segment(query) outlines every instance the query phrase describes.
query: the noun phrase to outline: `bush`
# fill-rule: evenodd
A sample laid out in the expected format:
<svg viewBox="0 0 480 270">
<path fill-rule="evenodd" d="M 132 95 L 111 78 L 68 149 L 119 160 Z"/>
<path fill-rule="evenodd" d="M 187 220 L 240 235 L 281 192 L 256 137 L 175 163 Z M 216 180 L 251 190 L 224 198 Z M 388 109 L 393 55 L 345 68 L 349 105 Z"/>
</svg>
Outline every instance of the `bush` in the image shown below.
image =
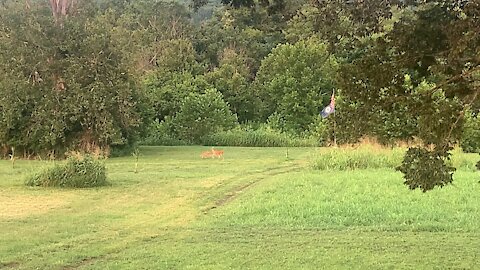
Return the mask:
<svg viewBox="0 0 480 270">
<path fill-rule="evenodd" d="M 227 103 L 223 99 L 222 94 L 215 89 L 207 89 L 204 94 L 191 93 L 189 96 L 184 99 L 179 111 L 172 119 L 172 126 L 177 138 L 187 141 L 198 143 L 202 137 L 217 132 L 219 132 L 233 128 L 237 123 L 236 115 L 232 114 Z"/>
<path fill-rule="evenodd" d="M 46 169 L 36 174 L 31 176 L 26 179 L 26 185 L 31 186 L 51 187 L 74 188 L 82 188 L 102 186 L 107 185 L 106 176 L 106 170 L 105 165 L 101 162 L 88 155 L 80 158 L 74 157 L 68 158 L 66 164 L 58 164 L 52 167 Z"/>
</svg>

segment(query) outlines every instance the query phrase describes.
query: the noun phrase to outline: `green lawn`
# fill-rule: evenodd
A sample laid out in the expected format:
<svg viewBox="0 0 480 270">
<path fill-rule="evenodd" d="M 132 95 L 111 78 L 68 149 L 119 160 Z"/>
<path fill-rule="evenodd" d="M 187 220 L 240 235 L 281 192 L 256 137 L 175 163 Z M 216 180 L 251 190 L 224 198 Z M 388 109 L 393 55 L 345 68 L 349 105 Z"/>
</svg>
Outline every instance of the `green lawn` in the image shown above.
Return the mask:
<svg viewBox="0 0 480 270">
<path fill-rule="evenodd" d="M 13 269 L 480 269 L 480 175 L 472 169 L 478 155 L 455 154 L 462 165 L 455 175 L 454 185 L 426 193 L 410 191 L 404 186 L 401 175 L 390 168 L 354 170 L 313 170 L 312 160 L 321 158 L 325 151 L 312 148 L 289 148 L 287 160 L 285 148 L 225 148 L 225 159 L 200 159 L 199 154 L 209 147 L 143 147 L 139 161 L 139 172 L 134 174 L 134 157 L 112 158 L 106 162 L 111 186 L 85 190 L 29 188 L 23 185 L 24 176 L 50 163 L 42 161 L 17 161 L 13 170 L 10 161 L 0 161 L 0 268 Z"/>
</svg>

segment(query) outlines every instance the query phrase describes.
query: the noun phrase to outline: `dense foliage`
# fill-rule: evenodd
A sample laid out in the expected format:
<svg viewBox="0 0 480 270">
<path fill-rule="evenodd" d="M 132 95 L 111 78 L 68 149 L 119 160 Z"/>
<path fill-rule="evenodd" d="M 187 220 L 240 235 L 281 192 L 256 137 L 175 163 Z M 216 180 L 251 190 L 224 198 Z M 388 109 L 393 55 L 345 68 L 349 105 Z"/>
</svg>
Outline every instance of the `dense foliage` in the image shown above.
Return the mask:
<svg viewBox="0 0 480 270">
<path fill-rule="evenodd" d="M 9 1 L 0 8 L 0 48 L 2 52 L 0 59 L 0 97 L 0 142 L 21 149 L 30 154 L 44 154 L 51 151 L 62 153 L 69 149 L 79 149 L 90 151 L 100 148 L 107 152 L 110 146 L 130 144 L 139 132 L 143 121 L 144 112 L 140 103 L 142 98 L 138 90 L 137 83 L 123 63 L 122 52 L 118 51 L 112 38 L 111 27 L 108 17 L 92 7 L 93 3 L 87 1 L 77 8 L 75 15 L 64 20 L 61 25 L 51 18 L 49 7 L 39 2 L 32 3 L 28 8 L 16 5 Z"/>
<path fill-rule="evenodd" d="M 274 114 L 279 115 L 282 121 L 282 129 L 299 133 L 308 129 L 309 125 L 314 122 L 316 117 L 323 107 L 328 102 L 333 91 L 333 79 L 335 75 L 337 67 L 336 58 L 327 51 L 326 45 L 315 40 L 310 39 L 305 41 L 300 41 L 293 45 L 288 44 L 280 45 L 272 51 L 270 55 L 263 60 L 260 69 L 257 74 L 255 83 L 263 102 L 263 108 L 266 118 Z"/>
<path fill-rule="evenodd" d="M 61 154 L 68 150 L 107 151 L 113 147 L 127 147 L 143 138 L 160 143 L 200 143 L 225 138 L 232 128 L 253 123 L 257 126 L 268 123 L 274 134 L 285 134 L 291 138 L 317 138 L 318 144 L 358 142 L 364 136 L 373 137 L 383 144 L 394 144 L 400 141 L 415 141 L 418 146 L 407 153 L 399 170 L 405 174 L 409 187 L 428 190 L 451 182 L 453 169 L 447 165 L 450 149 L 459 144 L 468 151 L 478 151 L 477 144 L 480 80 L 480 6 L 478 1 L 356 0 L 352 1 L 278 0 L 201 0 L 182 1 L 132 0 L 116 1 L 110 0 L 64 1 L 28 0 L 24 2 L 6 0 L 0 2 L 0 138 L 2 153 L 13 147 L 26 155 Z M 327 105 L 334 90 L 336 94 L 336 114 L 320 121 L 319 112 Z M 430 161 L 433 166 L 421 167 Z"/>
<path fill-rule="evenodd" d="M 456 169 L 446 164 L 444 160 L 449 160 L 451 154 L 442 149 L 437 149 L 431 150 L 420 148 L 410 148 L 405 155 L 403 162 L 397 169 L 404 174 L 405 184 L 411 189 L 421 188 L 425 192 L 432 189 L 436 186 L 442 187 L 452 182 L 452 173 Z"/>
</svg>

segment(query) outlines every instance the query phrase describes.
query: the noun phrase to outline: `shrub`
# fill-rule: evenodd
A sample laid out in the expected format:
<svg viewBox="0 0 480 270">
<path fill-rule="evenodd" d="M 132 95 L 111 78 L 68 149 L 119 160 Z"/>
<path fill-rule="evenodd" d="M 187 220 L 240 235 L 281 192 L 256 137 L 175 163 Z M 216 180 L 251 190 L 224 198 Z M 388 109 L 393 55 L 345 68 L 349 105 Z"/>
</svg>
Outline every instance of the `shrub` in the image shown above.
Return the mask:
<svg viewBox="0 0 480 270">
<path fill-rule="evenodd" d="M 196 143 L 200 141 L 201 137 L 218 132 L 219 132 L 233 128 L 237 123 L 236 115 L 232 114 L 227 103 L 223 99 L 222 94 L 215 89 L 207 89 L 204 94 L 191 93 L 189 96 L 184 99 L 179 111 L 172 120 L 172 125 L 177 138 L 186 141 L 190 141 Z"/>
<path fill-rule="evenodd" d="M 31 176 L 26 179 L 26 185 L 30 186 L 53 187 L 76 188 L 82 188 L 102 186 L 107 185 L 106 176 L 106 171 L 105 164 L 88 155 L 83 157 L 72 157 L 68 158 L 65 164 L 58 164 L 52 167 L 46 169 L 36 174 Z"/>
</svg>

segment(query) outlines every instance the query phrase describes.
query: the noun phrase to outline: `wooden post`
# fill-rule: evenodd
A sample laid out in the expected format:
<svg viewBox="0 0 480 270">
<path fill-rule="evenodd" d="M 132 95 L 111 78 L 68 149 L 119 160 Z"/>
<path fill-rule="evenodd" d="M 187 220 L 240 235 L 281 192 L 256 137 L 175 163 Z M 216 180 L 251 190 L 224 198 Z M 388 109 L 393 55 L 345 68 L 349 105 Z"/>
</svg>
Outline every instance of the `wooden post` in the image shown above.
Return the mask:
<svg viewBox="0 0 480 270">
<path fill-rule="evenodd" d="M 334 100 L 334 104 L 333 121 L 333 133 L 334 147 L 337 147 L 336 136 L 336 117 L 335 94 L 335 89 L 333 89 L 333 93 L 332 95 Z"/>
</svg>

